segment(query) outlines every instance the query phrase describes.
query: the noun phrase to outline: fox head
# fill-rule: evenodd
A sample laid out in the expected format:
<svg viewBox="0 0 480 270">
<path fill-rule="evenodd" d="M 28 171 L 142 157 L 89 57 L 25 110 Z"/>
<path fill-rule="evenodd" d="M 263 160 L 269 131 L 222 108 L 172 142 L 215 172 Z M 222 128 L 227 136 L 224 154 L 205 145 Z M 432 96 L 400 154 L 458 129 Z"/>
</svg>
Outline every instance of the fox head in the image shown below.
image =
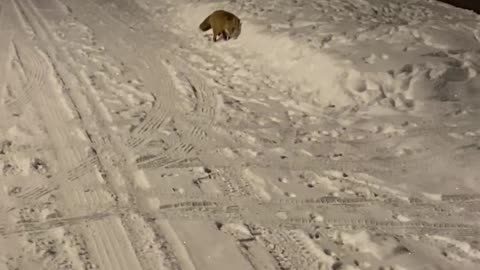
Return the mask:
<svg viewBox="0 0 480 270">
<path fill-rule="evenodd" d="M 242 25 L 240 21 L 237 22 L 239 23 L 229 26 L 228 33 L 229 34 L 231 38 L 237 39 L 241 32 L 241 27 Z"/>
</svg>

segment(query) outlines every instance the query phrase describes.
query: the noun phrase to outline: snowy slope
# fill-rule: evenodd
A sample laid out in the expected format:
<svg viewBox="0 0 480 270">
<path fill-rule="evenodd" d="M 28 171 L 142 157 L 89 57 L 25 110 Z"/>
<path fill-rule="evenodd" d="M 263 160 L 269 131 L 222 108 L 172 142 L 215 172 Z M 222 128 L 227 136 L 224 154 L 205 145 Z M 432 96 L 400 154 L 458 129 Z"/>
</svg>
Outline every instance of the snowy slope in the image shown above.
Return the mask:
<svg viewBox="0 0 480 270">
<path fill-rule="evenodd" d="M 436 1 L 407 0 L 239 0 L 226 2 L 177 0 L 13 0 L 0 3 L 0 269 L 329 269 L 478 269 L 480 262 L 480 120 L 480 16 Z M 215 9 L 227 9 L 242 18 L 242 33 L 236 41 L 211 43 L 211 32 L 202 33 L 197 25 Z"/>
</svg>

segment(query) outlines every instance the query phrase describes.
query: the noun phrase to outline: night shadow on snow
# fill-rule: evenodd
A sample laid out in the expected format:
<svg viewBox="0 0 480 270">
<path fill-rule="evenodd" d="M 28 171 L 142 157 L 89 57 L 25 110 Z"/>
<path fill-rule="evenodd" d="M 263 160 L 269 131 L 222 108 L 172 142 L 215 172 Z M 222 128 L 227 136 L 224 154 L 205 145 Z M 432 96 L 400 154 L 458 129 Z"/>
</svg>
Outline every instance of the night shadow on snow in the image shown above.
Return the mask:
<svg viewBox="0 0 480 270">
<path fill-rule="evenodd" d="M 437 0 L 441 2 L 442 2 L 461 8 L 475 11 L 478 14 L 480 14 L 480 0 Z"/>
</svg>

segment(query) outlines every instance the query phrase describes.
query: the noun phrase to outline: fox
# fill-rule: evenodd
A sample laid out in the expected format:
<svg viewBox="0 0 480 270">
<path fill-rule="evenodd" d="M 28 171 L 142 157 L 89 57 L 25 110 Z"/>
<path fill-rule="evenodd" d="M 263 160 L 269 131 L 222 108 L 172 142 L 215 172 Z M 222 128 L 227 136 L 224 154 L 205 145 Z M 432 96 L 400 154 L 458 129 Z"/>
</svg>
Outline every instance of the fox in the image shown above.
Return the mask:
<svg viewBox="0 0 480 270">
<path fill-rule="evenodd" d="M 200 30 L 204 31 L 213 30 L 213 42 L 216 42 L 219 35 L 223 35 L 222 36 L 224 40 L 229 40 L 232 38 L 237 39 L 241 32 L 241 22 L 239 18 L 235 15 L 227 11 L 223 10 L 216 10 L 207 17 L 199 26 Z"/>
</svg>

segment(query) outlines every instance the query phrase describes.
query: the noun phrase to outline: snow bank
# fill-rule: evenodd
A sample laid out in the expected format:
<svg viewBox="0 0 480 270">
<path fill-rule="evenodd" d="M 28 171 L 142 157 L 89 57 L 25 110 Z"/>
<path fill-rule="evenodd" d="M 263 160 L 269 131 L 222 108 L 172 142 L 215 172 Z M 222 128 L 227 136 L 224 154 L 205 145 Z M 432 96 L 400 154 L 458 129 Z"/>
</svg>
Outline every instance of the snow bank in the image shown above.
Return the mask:
<svg viewBox="0 0 480 270">
<path fill-rule="evenodd" d="M 238 52 L 242 60 L 264 72 L 256 76 L 263 76 L 270 73 L 276 73 L 289 82 L 293 83 L 298 95 L 308 97 L 311 102 L 321 105 L 335 104 L 340 106 L 350 104 L 352 100 L 342 89 L 340 82 L 349 68 L 349 63 L 319 51 L 315 51 L 307 46 L 291 39 L 287 34 L 273 35 L 267 29 L 247 20 L 240 14 L 222 4 L 186 5 L 180 16 L 184 19 L 186 29 L 198 29 L 198 25 L 212 12 L 217 9 L 224 9 L 236 13 L 242 20 L 242 32 L 238 39 L 230 42 L 219 42 L 215 44 L 209 44 L 214 50 L 218 50 L 220 55 L 223 51 L 234 50 Z"/>
<path fill-rule="evenodd" d="M 471 30 L 458 27 L 451 36 L 447 33 L 450 29 L 428 24 L 416 29 L 409 26 L 390 29 L 390 38 L 396 34 L 406 35 L 424 43 L 424 48 L 407 45 L 403 51 L 397 44 L 375 35 L 375 30 L 369 35 L 359 35 L 351 40 L 341 39 L 341 33 L 329 43 L 330 49 L 315 49 L 298 39 L 293 39 L 288 31 L 275 33 L 267 26 L 261 26 L 259 22 L 251 20 L 251 15 L 242 13 L 229 3 L 199 4 L 186 4 L 177 15 L 181 18 L 183 31 L 190 31 L 199 38 L 202 34 L 197 26 L 215 9 L 225 9 L 238 15 L 242 20 L 242 32 L 237 40 L 213 43 L 205 40 L 201 45 L 205 50 L 211 50 L 235 66 L 239 61 L 252 68 L 258 77 L 275 74 L 291 86 L 292 98 L 298 102 L 313 104 L 320 107 L 330 105 L 338 107 L 369 106 L 375 104 L 397 110 L 409 110 L 421 109 L 423 104 L 430 102 L 459 101 L 480 104 L 480 96 L 476 90 L 479 84 L 478 69 L 473 63 L 477 60 L 475 55 L 464 55 L 462 50 L 479 48 L 476 35 L 467 35 Z M 341 46 L 337 49 L 345 53 L 335 53 L 334 46 Z M 321 30 L 317 29 L 312 35 L 318 35 Z M 445 50 L 449 52 L 441 54 Z"/>
</svg>

